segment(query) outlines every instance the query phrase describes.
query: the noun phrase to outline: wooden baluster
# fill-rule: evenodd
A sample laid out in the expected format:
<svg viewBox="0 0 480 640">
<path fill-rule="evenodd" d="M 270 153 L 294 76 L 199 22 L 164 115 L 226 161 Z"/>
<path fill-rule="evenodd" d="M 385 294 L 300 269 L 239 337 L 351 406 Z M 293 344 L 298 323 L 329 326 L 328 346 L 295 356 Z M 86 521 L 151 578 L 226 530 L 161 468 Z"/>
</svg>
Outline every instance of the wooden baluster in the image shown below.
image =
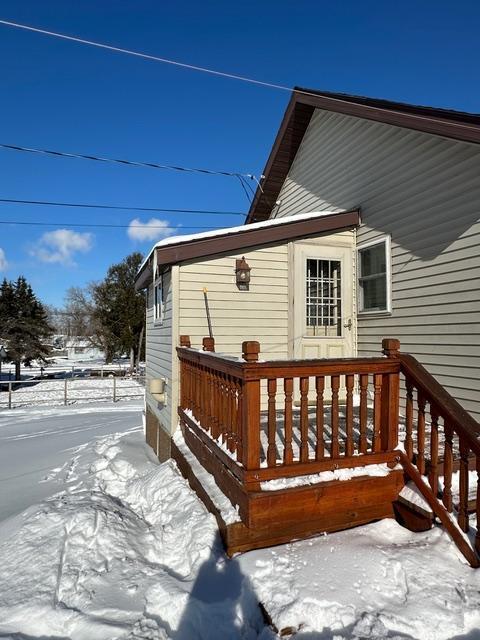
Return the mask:
<svg viewBox="0 0 480 640">
<path fill-rule="evenodd" d="M 405 447 L 406 455 L 411 462 L 413 459 L 413 436 L 412 438 L 413 430 L 413 386 L 410 380 L 408 378 L 406 381 L 406 426 Z"/>
<path fill-rule="evenodd" d="M 382 406 L 382 374 L 374 374 L 374 419 L 372 452 L 379 452 L 381 449 L 381 428 Z"/>
<path fill-rule="evenodd" d="M 324 458 L 324 376 L 317 376 L 316 379 L 316 450 L 315 457 L 317 461 Z"/>
<path fill-rule="evenodd" d="M 475 548 L 478 554 L 480 554 L 480 456 L 476 454 L 476 468 L 477 478 L 476 501 L 476 517 L 477 527 L 475 539 Z"/>
<path fill-rule="evenodd" d="M 293 450 L 292 446 L 293 426 L 292 406 L 293 400 L 293 378 L 285 378 L 284 381 L 285 407 L 284 405 L 284 435 L 285 439 L 284 450 L 284 464 L 289 466 L 293 461 Z"/>
<path fill-rule="evenodd" d="M 185 365 L 184 361 L 180 359 L 180 407 L 185 410 Z"/>
<path fill-rule="evenodd" d="M 268 438 L 267 461 L 268 466 L 272 467 L 276 466 L 276 401 L 277 381 L 274 377 L 273 379 L 268 379 L 267 385 L 268 397 Z"/>
<path fill-rule="evenodd" d="M 348 457 L 353 456 L 354 450 L 353 425 L 353 397 L 354 377 L 353 373 L 346 376 L 346 442 L 345 455 Z"/>
<path fill-rule="evenodd" d="M 469 463 L 468 459 L 469 449 L 467 443 L 460 437 L 460 458 L 459 481 L 459 498 L 458 519 L 458 523 L 460 527 L 465 533 L 469 531 L 468 498 L 469 490 Z"/>
<path fill-rule="evenodd" d="M 192 403 L 191 410 L 194 418 L 197 419 L 197 402 L 196 391 L 197 387 L 196 384 L 197 374 L 197 370 L 196 365 L 192 364 L 191 363 L 192 371 Z"/>
<path fill-rule="evenodd" d="M 339 375 L 331 375 L 331 396 L 332 394 L 331 403 L 331 451 L 330 449 L 331 458 L 338 458 L 340 453 L 339 448 L 339 397 L 338 399 L 340 380 Z"/>
<path fill-rule="evenodd" d="M 308 415 L 308 401 L 309 377 L 300 377 L 300 442 L 301 440 L 300 449 L 300 462 L 307 462 L 309 458 L 308 439 L 308 430 L 309 426 Z"/>
<path fill-rule="evenodd" d="M 235 432 L 235 395 L 234 382 L 231 376 L 229 376 L 229 441 L 229 450 L 233 453 L 235 450 L 236 443 Z"/>
<path fill-rule="evenodd" d="M 205 428 L 205 396 L 204 389 L 205 371 L 205 367 L 199 367 L 199 421 L 203 428 Z"/>
<path fill-rule="evenodd" d="M 241 381 L 237 379 L 235 382 L 237 397 L 237 461 L 243 461 L 243 448 L 242 425 L 243 396 L 243 385 Z"/>
<path fill-rule="evenodd" d="M 237 449 L 238 434 L 237 429 L 237 415 L 238 411 L 237 398 L 237 392 L 236 379 L 231 377 L 231 385 L 230 387 L 231 399 L 231 452 L 234 453 Z"/>
<path fill-rule="evenodd" d="M 367 453 L 367 449 L 368 445 L 367 440 L 368 408 L 367 392 L 368 390 L 368 374 L 360 374 L 360 408 L 359 412 L 360 428 L 360 433 L 359 452 L 363 454 Z"/>
<path fill-rule="evenodd" d="M 221 430 L 222 442 L 223 444 L 227 443 L 228 435 L 228 423 L 227 419 L 228 403 L 228 393 L 226 379 L 226 375 L 221 373 Z"/>
<path fill-rule="evenodd" d="M 451 513 L 453 509 L 452 500 L 452 482 L 453 460 L 453 431 L 451 427 L 447 422 L 444 425 L 445 438 L 444 461 L 444 476 L 443 503 L 446 509 Z"/>
<path fill-rule="evenodd" d="M 425 475 L 425 412 L 426 400 L 422 393 L 418 390 L 417 395 L 418 414 L 417 435 L 417 456 L 416 465 L 421 475 Z"/>
<path fill-rule="evenodd" d="M 218 439 L 220 434 L 220 425 L 219 418 L 220 406 L 219 408 L 220 398 L 219 374 L 216 370 L 213 374 L 213 384 L 212 388 L 213 392 L 212 403 L 212 436 L 214 439 Z"/>
<path fill-rule="evenodd" d="M 225 375 L 225 380 L 226 407 L 226 415 L 225 419 L 226 423 L 226 441 L 228 449 L 231 451 L 232 439 L 232 430 L 231 417 L 232 413 L 231 400 L 231 396 L 230 379 L 229 375 Z"/>
<path fill-rule="evenodd" d="M 430 438 L 430 460 L 429 483 L 433 493 L 437 496 L 438 494 L 438 420 L 439 416 L 437 408 L 432 403 L 430 406 L 431 427 Z"/>
<path fill-rule="evenodd" d="M 200 413 L 201 411 L 200 382 L 200 368 L 198 364 L 195 367 L 195 417 L 197 422 L 201 423 Z"/>
</svg>

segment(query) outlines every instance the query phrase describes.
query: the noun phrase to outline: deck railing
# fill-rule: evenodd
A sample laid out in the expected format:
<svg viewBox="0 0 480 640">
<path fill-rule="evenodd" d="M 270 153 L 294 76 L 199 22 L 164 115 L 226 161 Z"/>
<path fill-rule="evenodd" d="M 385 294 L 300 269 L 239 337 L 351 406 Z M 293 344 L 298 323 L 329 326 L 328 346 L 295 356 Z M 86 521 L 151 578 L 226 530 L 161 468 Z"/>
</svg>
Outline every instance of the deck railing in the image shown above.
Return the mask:
<svg viewBox="0 0 480 640">
<path fill-rule="evenodd" d="M 469 512 L 476 511 L 477 522 L 480 522 L 480 426 L 427 370 L 413 356 L 399 352 L 400 343 L 396 340 L 384 341 L 384 349 L 387 356 L 398 360 L 402 376 L 401 404 L 405 409 L 405 452 L 400 453 L 400 460 L 408 477 L 413 481 L 435 514 L 441 521 L 463 554 L 472 566 L 479 567 L 479 560 L 474 550 L 480 555 L 480 532 L 477 526 L 473 547 L 465 534 L 469 533 Z"/>
<path fill-rule="evenodd" d="M 358 467 L 378 462 L 401 463 L 406 474 L 415 484 L 470 564 L 479 567 L 480 535 L 478 527 L 473 544 L 468 540 L 469 512 L 475 510 L 480 522 L 480 426 L 413 356 L 399 352 L 399 340 L 387 339 L 382 340 L 383 357 L 369 358 L 286 361 L 259 361 L 260 345 L 255 341 L 243 342 L 243 360 L 214 353 L 214 341 L 208 337 L 203 340 L 203 351 L 192 349 L 188 336 L 182 336 L 178 350 L 181 386 L 179 417 L 195 437 L 240 480 L 249 491 L 259 489 L 259 482 L 347 467 Z M 399 446 L 399 421 L 404 427 L 404 452 Z M 472 488 L 472 473 L 476 480 Z"/>
<path fill-rule="evenodd" d="M 355 467 L 377 462 L 391 462 L 399 452 L 394 452 L 398 442 L 398 409 L 400 362 L 392 357 L 291 361 L 257 361 L 261 345 L 252 341 L 243 343 L 243 360 L 215 354 L 210 339 L 204 342 L 204 352 L 191 349 L 188 337 L 184 336 L 178 351 L 181 378 L 180 417 L 205 441 L 206 433 L 217 446 L 215 451 L 244 482 L 251 485 L 276 478 L 302 475 L 345 467 Z"/>
</svg>

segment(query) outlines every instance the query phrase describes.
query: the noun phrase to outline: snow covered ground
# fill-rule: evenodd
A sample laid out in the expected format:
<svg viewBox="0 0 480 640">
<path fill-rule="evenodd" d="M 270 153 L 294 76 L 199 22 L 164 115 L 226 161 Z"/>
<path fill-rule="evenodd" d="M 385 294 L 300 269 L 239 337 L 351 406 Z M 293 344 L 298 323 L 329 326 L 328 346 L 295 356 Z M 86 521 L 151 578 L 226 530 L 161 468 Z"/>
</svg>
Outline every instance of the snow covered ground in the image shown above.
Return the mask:
<svg viewBox="0 0 480 640">
<path fill-rule="evenodd" d="M 144 393 L 144 388 L 137 380 L 129 378 L 101 378 L 67 379 L 60 380 L 28 381 L 22 382 L 22 386 L 16 388 L 12 391 L 11 408 L 44 405 L 52 406 L 65 404 L 65 385 L 67 388 L 67 404 L 94 402 L 100 400 L 112 400 L 114 396 L 119 401 L 142 397 Z M 0 410 L 8 407 L 9 399 L 5 384 L 4 389 L 0 391 Z"/>
<path fill-rule="evenodd" d="M 141 411 L 144 403 L 138 400 L 120 404 L 99 403 L 73 407 L 55 407 L 31 408 L 0 411 L 0 520 L 20 512 L 31 505 L 59 490 L 58 477 L 59 470 L 71 464 L 79 447 L 86 447 L 96 436 L 128 430 L 141 424 Z"/>
<path fill-rule="evenodd" d="M 280 637 L 264 621 L 257 603 L 261 600 L 278 629 L 295 631 L 295 640 L 402 638 L 433 640 L 480 638 L 480 571 L 470 570 L 440 527 L 421 534 L 410 533 L 389 520 L 340 533 L 248 553 L 228 561 L 220 546 L 215 522 L 179 474 L 173 462 L 159 464 L 144 442 L 139 412 L 117 424 L 120 433 L 101 433 L 93 422 L 105 423 L 106 431 L 113 431 L 126 404 L 89 412 L 91 407 L 67 408 L 37 417 L 17 410 L 4 435 L 11 437 L 15 432 L 14 416 L 22 416 L 15 429 L 37 465 L 45 468 L 21 488 L 9 483 L 7 491 L 28 496 L 24 503 L 32 506 L 0 523 L 0 638 L 25 640 L 269 640 Z M 50 460 L 41 446 L 44 437 L 60 442 L 59 430 L 65 439 L 58 450 L 61 460 Z M 33 505 L 32 490 L 39 477 L 49 482 L 48 497 Z M 22 449 L 10 449 L 0 461 L 2 468 L 7 458 L 18 459 Z"/>
</svg>

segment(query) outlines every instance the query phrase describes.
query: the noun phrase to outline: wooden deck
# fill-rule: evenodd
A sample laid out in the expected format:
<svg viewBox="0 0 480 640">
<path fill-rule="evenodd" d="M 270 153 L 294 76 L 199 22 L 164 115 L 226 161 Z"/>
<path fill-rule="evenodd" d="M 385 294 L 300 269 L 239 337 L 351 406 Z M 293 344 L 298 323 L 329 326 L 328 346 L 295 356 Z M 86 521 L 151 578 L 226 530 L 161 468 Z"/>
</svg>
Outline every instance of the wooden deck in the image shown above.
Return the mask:
<svg viewBox="0 0 480 640">
<path fill-rule="evenodd" d="M 241 522 L 227 525 L 178 447 L 173 445 L 172 454 L 183 473 L 217 519 L 228 553 L 232 553 L 350 527 L 395 515 L 397 496 L 408 479 L 415 484 L 471 566 L 479 566 L 480 536 L 477 532 L 473 548 L 462 534 L 469 530 L 468 469 L 473 465 L 480 477 L 480 427 L 412 357 L 399 353 L 397 340 L 383 340 L 384 357 L 358 359 L 258 362 L 259 343 L 244 343 L 244 361 L 191 349 L 187 338 L 183 337 L 183 344 L 178 350 L 181 377 L 180 422 L 186 445 L 239 512 Z M 452 474 L 455 467 L 460 471 L 458 506 L 452 501 Z M 354 469 L 347 479 L 325 477 L 317 474 L 341 469 Z M 384 464 L 383 475 L 372 475 L 369 471 L 374 464 Z M 441 490 L 438 480 L 440 470 L 444 478 Z M 403 506 L 402 520 L 409 521 Z M 480 479 L 476 491 L 480 497 Z"/>
</svg>

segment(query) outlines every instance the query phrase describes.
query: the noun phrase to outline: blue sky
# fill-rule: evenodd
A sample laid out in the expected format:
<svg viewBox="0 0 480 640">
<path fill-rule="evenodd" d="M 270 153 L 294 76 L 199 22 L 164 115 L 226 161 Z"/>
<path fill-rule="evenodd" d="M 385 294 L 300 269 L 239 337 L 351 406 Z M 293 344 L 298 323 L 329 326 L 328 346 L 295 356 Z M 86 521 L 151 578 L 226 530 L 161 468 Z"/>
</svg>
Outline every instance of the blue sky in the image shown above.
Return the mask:
<svg viewBox="0 0 480 640">
<path fill-rule="evenodd" d="M 0 18 L 288 86 L 296 85 L 479 112 L 480 6 L 479 2 L 435 0 L 313 2 L 272 0 L 258 2 L 125 0 L 107 1 L 26 0 L 0 2 Z M 155 162 L 259 174 L 262 170 L 289 97 L 288 93 L 202 74 L 18 30 L 0 25 L 1 129 L 0 143 L 4 143 Z M 129 238 L 125 229 L 62 228 L 63 223 L 128 224 L 136 218 L 143 222 L 155 217 L 184 232 L 192 232 L 191 226 L 226 226 L 241 223 L 242 216 L 177 215 L 25 206 L 0 204 L 0 220 L 59 222 L 59 227 L 0 225 L 0 275 L 12 279 L 23 273 L 44 302 L 61 306 L 65 289 L 103 278 L 109 265 L 135 250 L 148 251 L 153 241 Z M 0 198 L 117 204 L 129 206 L 188 208 L 247 211 L 249 202 L 236 179 L 110 165 L 0 150 Z"/>
</svg>

